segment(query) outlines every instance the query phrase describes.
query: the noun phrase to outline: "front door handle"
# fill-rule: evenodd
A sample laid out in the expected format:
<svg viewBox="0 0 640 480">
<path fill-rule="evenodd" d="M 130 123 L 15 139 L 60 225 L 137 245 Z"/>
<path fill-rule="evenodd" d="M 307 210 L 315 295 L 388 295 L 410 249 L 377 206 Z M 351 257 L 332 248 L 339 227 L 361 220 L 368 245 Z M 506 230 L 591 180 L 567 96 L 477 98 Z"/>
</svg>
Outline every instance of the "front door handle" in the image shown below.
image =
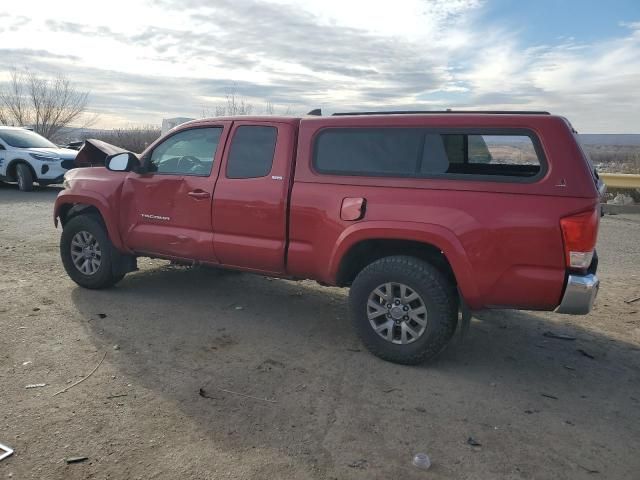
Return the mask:
<svg viewBox="0 0 640 480">
<path fill-rule="evenodd" d="M 199 199 L 203 199 L 210 198 L 210 194 L 208 192 L 201 190 L 196 190 L 188 192 L 188 195 L 194 198 Z"/>
</svg>

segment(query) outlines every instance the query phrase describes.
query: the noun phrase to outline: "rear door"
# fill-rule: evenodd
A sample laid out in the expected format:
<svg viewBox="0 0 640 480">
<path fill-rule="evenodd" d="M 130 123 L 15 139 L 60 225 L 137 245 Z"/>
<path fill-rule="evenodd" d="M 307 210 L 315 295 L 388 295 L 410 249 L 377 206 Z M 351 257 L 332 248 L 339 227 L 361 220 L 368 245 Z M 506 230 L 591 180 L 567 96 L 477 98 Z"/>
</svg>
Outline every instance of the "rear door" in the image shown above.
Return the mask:
<svg viewBox="0 0 640 480">
<path fill-rule="evenodd" d="M 123 187 L 122 198 L 122 229 L 124 242 L 132 250 L 138 253 L 190 260 L 217 262 L 213 247 L 212 216 L 212 199 L 221 160 L 223 147 L 231 122 L 222 122 L 218 125 L 210 125 L 181 130 L 166 138 L 145 155 L 146 172 L 142 174 L 132 172 L 128 175 Z"/>
<path fill-rule="evenodd" d="M 238 121 L 234 122 L 214 195 L 213 210 L 214 248 L 221 264 L 265 272 L 284 273 L 287 221 L 287 201 L 295 141 L 295 125 L 273 122 Z"/>
</svg>

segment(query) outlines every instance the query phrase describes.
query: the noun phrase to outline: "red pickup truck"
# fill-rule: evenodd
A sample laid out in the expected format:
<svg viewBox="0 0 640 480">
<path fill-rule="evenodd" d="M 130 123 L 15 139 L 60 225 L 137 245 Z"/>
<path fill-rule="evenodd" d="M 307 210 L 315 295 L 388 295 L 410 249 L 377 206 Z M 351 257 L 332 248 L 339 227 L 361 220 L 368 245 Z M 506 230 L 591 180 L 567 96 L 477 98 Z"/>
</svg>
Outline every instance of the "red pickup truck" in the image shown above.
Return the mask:
<svg viewBox="0 0 640 480">
<path fill-rule="evenodd" d="M 421 362 L 439 353 L 452 337 L 460 318 L 467 321 L 470 311 L 491 308 L 546 310 L 576 314 L 588 314 L 598 290 L 596 244 L 600 213 L 599 202 L 601 184 L 567 119 L 544 112 L 397 112 L 390 114 L 360 113 L 328 116 L 211 118 L 189 122 L 171 131 L 139 155 L 128 152 L 107 156 L 106 167 L 79 168 L 68 172 L 55 204 L 54 217 L 62 223 L 61 258 L 70 277 L 83 288 L 110 288 L 136 267 L 136 257 L 143 256 L 229 268 L 294 279 L 313 279 L 324 285 L 348 286 L 351 320 L 361 340 L 375 354 L 390 361 L 409 364 Z"/>
</svg>

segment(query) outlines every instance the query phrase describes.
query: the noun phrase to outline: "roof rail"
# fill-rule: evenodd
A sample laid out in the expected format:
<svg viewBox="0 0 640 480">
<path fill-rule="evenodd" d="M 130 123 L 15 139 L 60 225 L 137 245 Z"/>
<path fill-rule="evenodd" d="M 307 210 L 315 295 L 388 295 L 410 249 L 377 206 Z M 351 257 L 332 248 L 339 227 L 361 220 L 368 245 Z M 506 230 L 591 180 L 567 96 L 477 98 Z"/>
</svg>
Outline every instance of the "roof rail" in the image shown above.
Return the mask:
<svg viewBox="0 0 640 480">
<path fill-rule="evenodd" d="M 366 115 L 393 115 L 416 114 L 483 114 L 526 115 L 531 114 L 546 115 L 550 115 L 550 113 L 546 111 L 497 111 L 489 110 L 485 111 L 481 110 L 445 110 L 443 111 L 377 111 L 355 112 L 341 112 L 333 113 L 332 116 L 343 116 Z"/>
</svg>

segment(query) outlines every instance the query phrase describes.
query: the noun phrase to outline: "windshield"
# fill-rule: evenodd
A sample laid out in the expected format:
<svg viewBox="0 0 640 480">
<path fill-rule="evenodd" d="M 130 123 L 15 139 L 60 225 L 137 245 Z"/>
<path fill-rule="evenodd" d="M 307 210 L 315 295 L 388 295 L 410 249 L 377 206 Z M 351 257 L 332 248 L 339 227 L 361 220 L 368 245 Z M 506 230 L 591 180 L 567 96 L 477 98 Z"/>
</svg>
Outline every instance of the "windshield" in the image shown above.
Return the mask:
<svg viewBox="0 0 640 480">
<path fill-rule="evenodd" d="M 11 147 L 20 148 L 57 148 L 57 146 L 37 133 L 24 129 L 0 130 L 0 138 Z"/>
</svg>

